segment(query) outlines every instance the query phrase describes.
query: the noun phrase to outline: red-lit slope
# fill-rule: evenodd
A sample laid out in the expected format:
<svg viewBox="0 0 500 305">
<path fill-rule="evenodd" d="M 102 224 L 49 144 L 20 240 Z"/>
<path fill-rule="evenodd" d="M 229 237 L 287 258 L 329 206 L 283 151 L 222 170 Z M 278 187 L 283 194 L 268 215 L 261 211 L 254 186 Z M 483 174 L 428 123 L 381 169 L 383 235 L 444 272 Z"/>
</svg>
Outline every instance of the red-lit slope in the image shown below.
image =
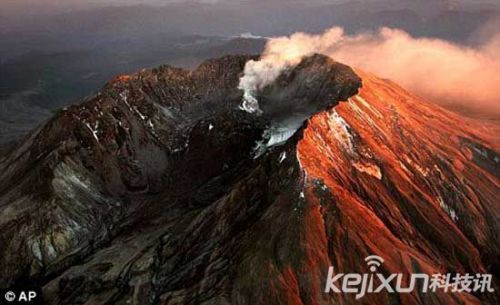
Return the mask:
<svg viewBox="0 0 500 305">
<path fill-rule="evenodd" d="M 366 269 L 362 258 L 374 253 L 385 259 L 384 268 L 390 273 L 423 271 L 429 273 L 460 272 L 487 272 L 496 262 L 500 244 L 498 239 L 500 207 L 498 147 L 499 126 L 471 122 L 427 103 L 391 82 L 357 70 L 363 81 L 363 87 L 358 94 L 330 111 L 319 114 L 311 119 L 298 146 L 298 156 L 309 183 L 307 198 L 317 203 L 310 211 L 311 223 L 322 222 L 320 244 L 315 245 L 318 252 L 329 251 L 322 259 L 336 266 L 337 272 L 358 272 Z M 452 295 L 400 295 L 403 304 L 433 303 L 454 304 L 460 300 L 468 304 L 479 304 L 478 300 L 464 293 Z M 362 304 L 388 304 L 389 295 L 372 295 L 364 298 Z M 329 194 L 321 196 L 315 189 L 315 180 L 321 180 Z M 336 299 L 341 303 L 350 299 L 344 295 Z"/>
</svg>

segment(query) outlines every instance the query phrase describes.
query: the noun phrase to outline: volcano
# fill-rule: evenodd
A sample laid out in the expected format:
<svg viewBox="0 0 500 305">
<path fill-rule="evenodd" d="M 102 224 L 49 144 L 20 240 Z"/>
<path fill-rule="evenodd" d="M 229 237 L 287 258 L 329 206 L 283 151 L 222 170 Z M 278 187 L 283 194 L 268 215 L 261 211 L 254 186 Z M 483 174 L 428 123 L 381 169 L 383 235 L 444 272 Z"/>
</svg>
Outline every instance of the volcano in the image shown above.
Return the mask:
<svg viewBox="0 0 500 305">
<path fill-rule="evenodd" d="M 191 72 L 166 65 L 117 78 L 80 104 L 62 109 L 0 161 L 0 287 L 31 285 L 42 287 L 45 304 L 305 304 L 498 304 L 498 293 L 397 293 L 381 292 L 358 299 L 352 294 L 324 293 L 330 265 L 339 273 L 369 273 L 364 257 L 375 255 L 382 257 L 381 273 L 493 273 L 497 282 L 500 229 L 498 124 L 478 122 L 455 115 L 425 101 L 388 80 L 345 66 L 323 55 L 311 55 L 287 70 L 257 95 L 262 114 L 247 113 L 240 108 L 243 94 L 237 87 L 246 62 L 256 56 L 229 56 L 207 61 Z"/>
</svg>

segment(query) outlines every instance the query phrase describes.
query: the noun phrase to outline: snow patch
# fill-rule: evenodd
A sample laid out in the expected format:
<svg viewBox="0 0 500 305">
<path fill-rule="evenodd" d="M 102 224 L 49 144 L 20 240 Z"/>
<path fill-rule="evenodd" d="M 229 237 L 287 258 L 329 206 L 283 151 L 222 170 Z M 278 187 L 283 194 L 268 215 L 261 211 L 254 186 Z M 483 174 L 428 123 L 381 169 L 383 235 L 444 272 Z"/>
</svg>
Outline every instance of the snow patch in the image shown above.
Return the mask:
<svg viewBox="0 0 500 305">
<path fill-rule="evenodd" d="M 373 113 L 379 118 L 383 118 L 383 116 L 378 110 L 373 107 L 360 95 L 356 95 L 354 98 L 360 102 L 362 105 L 368 109 Z"/>
<path fill-rule="evenodd" d="M 91 127 L 91 125 L 87 122 L 85 122 L 85 126 L 90 130 L 94 138 L 95 138 L 97 142 L 99 142 L 98 133 L 98 129 L 97 131 L 98 126 L 98 122 L 97 121 L 95 129 Z"/>
<path fill-rule="evenodd" d="M 146 116 L 143 115 L 134 104 L 133 108 L 128 101 L 128 91 L 126 90 L 122 92 L 121 91 L 120 96 L 122 100 L 127 106 L 131 112 L 134 112 L 138 114 L 140 118 L 144 121 L 146 121 Z"/>
<path fill-rule="evenodd" d="M 280 155 L 279 160 L 280 165 L 286 158 L 286 152 L 282 152 Z"/>
<path fill-rule="evenodd" d="M 407 156 L 405 156 L 405 158 L 406 162 L 415 168 L 422 176 L 427 177 L 429 173 L 429 169 L 422 167 Z"/>
<path fill-rule="evenodd" d="M 119 94 L 122 100 L 128 107 L 131 112 L 133 111 L 132 108 L 128 102 L 128 91 L 124 91 Z"/>
<path fill-rule="evenodd" d="M 353 167 L 360 172 L 367 174 L 376 178 L 381 181 L 382 175 L 380 167 L 374 164 L 370 163 L 358 162 L 353 162 Z"/>
<path fill-rule="evenodd" d="M 336 110 L 332 110 L 328 118 L 328 125 L 334 136 L 342 148 L 352 155 L 355 153 L 354 148 L 353 140 L 354 140 L 353 136 L 350 132 L 351 128 L 343 118 L 338 114 Z"/>
<path fill-rule="evenodd" d="M 399 164 L 402 169 L 407 173 L 412 176 L 413 176 L 413 174 L 405 165 L 405 164 L 400 161 L 399 160 Z"/>
<path fill-rule="evenodd" d="M 133 107 L 135 111 L 139 116 L 141 119 L 141 120 L 145 121 L 146 120 L 146 116 L 145 116 L 140 112 L 136 106 Z"/>
<path fill-rule="evenodd" d="M 270 132 L 271 136 L 266 144 L 267 147 L 270 147 L 282 144 L 285 142 L 294 135 L 297 130 L 298 129 L 292 128 L 278 128 L 276 129 L 275 129 Z"/>
<path fill-rule="evenodd" d="M 269 148 L 277 146 L 284 144 L 287 140 L 291 138 L 300 127 L 300 124 L 292 124 L 285 127 L 272 127 L 265 130 L 262 136 L 263 140 L 257 141 L 256 146 L 254 149 L 255 153 L 255 158 L 257 158 L 267 151 Z"/>
<path fill-rule="evenodd" d="M 378 130 L 382 130 L 375 122 L 370 115 L 370 114 L 365 111 L 358 106 L 359 105 L 355 103 L 353 99 L 349 99 L 349 101 L 348 105 L 350 108 L 354 110 L 354 112 L 358 114 L 358 117 L 362 118 L 365 121 L 369 123 L 369 125 L 373 127 Z"/>
<path fill-rule="evenodd" d="M 455 223 L 459 218 L 455 210 L 445 203 L 445 202 L 441 196 L 438 196 L 438 201 L 441 207 L 450 217 Z"/>
</svg>

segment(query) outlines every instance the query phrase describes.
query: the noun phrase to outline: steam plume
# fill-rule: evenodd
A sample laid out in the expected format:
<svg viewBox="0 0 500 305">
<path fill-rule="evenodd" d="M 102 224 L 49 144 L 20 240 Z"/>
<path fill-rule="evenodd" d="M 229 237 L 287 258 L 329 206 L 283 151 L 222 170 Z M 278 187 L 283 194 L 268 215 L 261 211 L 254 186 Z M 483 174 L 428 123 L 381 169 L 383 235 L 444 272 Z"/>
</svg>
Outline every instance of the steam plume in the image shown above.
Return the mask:
<svg viewBox="0 0 500 305">
<path fill-rule="evenodd" d="M 259 112 L 255 93 L 276 79 L 283 70 L 299 63 L 303 57 L 316 53 L 325 54 L 340 62 L 372 72 L 382 77 L 389 78 L 409 89 L 438 103 L 453 103 L 465 106 L 470 109 L 486 109 L 500 114 L 500 41 L 500 33 L 495 34 L 486 42 L 474 48 L 460 46 L 440 39 L 414 38 L 402 30 L 383 28 L 375 33 L 366 33 L 355 35 L 347 35 L 342 28 L 334 27 L 319 35 L 311 35 L 303 33 L 297 33 L 290 36 L 270 39 L 260 60 L 248 62 L 240 82 L 240 88 L 245 92 L 243 108 L 251 112 Z"/>
</svg>

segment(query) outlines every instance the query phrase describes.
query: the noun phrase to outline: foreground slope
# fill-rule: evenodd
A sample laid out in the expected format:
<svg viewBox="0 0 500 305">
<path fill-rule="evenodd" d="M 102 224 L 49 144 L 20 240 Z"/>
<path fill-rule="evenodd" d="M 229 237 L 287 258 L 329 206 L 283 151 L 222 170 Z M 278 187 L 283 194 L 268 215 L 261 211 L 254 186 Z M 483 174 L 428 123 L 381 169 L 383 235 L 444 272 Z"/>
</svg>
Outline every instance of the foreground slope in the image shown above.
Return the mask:
<svg viewBox="0 0 500 305">
<path fill-rule="evenodd" d="M 392 83 L 346 67 L 317 54 L 284 73 L 258 96 L 265 114 L 258 116 L 239 110 L 242 94 L 236 86 L 248 56 L 225 57 L 207 62 L 191 72 L 164 66 L 113 80 L 99 93 L 80 105 L 64 109 L 0 163 L 0 286 L 28 283 L 42 285 L 47 304 L 463 304 L 479 304 L 480 298 L 467 294 L 375 294 L 356 301 L 352 295 L 323 293 L 329 265 L 341 272 L 366 272 L 365 256 L 376 253 L 385 259 L 384 272 L 492 272 L 499 253 L 498 151 L 497 126 L 480 125 L 430 105 Z M 486 303 L 495 304 L 498 296 L 491 294 L 479 297 Z M 306 119 L 297 132 L 286 122 Z"/>
<path fill-rule="evenodd" d="M 363 80 L 363 87 L 357 95 L 331 110 L 320 114 L 311 119 L 298 146 L 299 161 L 310 179 L 322 181 L 327 195 L 314 195 L 314 183 L 308 188 L 313 202 L 317 201 L 315 218 L 325 226 L 318 229 L 324 237 L 321 247 L 328 250 L 325 260 L 329 261 L 341 271 L 367 270 L 362 259 L 373 253 L 386 259 L 384 266 L 388 273 L 408 272 L 445 273 L 498 272 L 500 196 L 499 185 L 500 171 L 498 125 L 469 121 L 428 103 L 389 81 L 358 71 Z M 454 304 L 459 301 L 452 295 L 407 295 L 398 299 L 407 304 Z M 378 296 L 374 302 L 380 304 L 389 302 L 388 296 Z M 464 294 L 459 294 L 467 304 L 479 302 Z"/>
</svg>

